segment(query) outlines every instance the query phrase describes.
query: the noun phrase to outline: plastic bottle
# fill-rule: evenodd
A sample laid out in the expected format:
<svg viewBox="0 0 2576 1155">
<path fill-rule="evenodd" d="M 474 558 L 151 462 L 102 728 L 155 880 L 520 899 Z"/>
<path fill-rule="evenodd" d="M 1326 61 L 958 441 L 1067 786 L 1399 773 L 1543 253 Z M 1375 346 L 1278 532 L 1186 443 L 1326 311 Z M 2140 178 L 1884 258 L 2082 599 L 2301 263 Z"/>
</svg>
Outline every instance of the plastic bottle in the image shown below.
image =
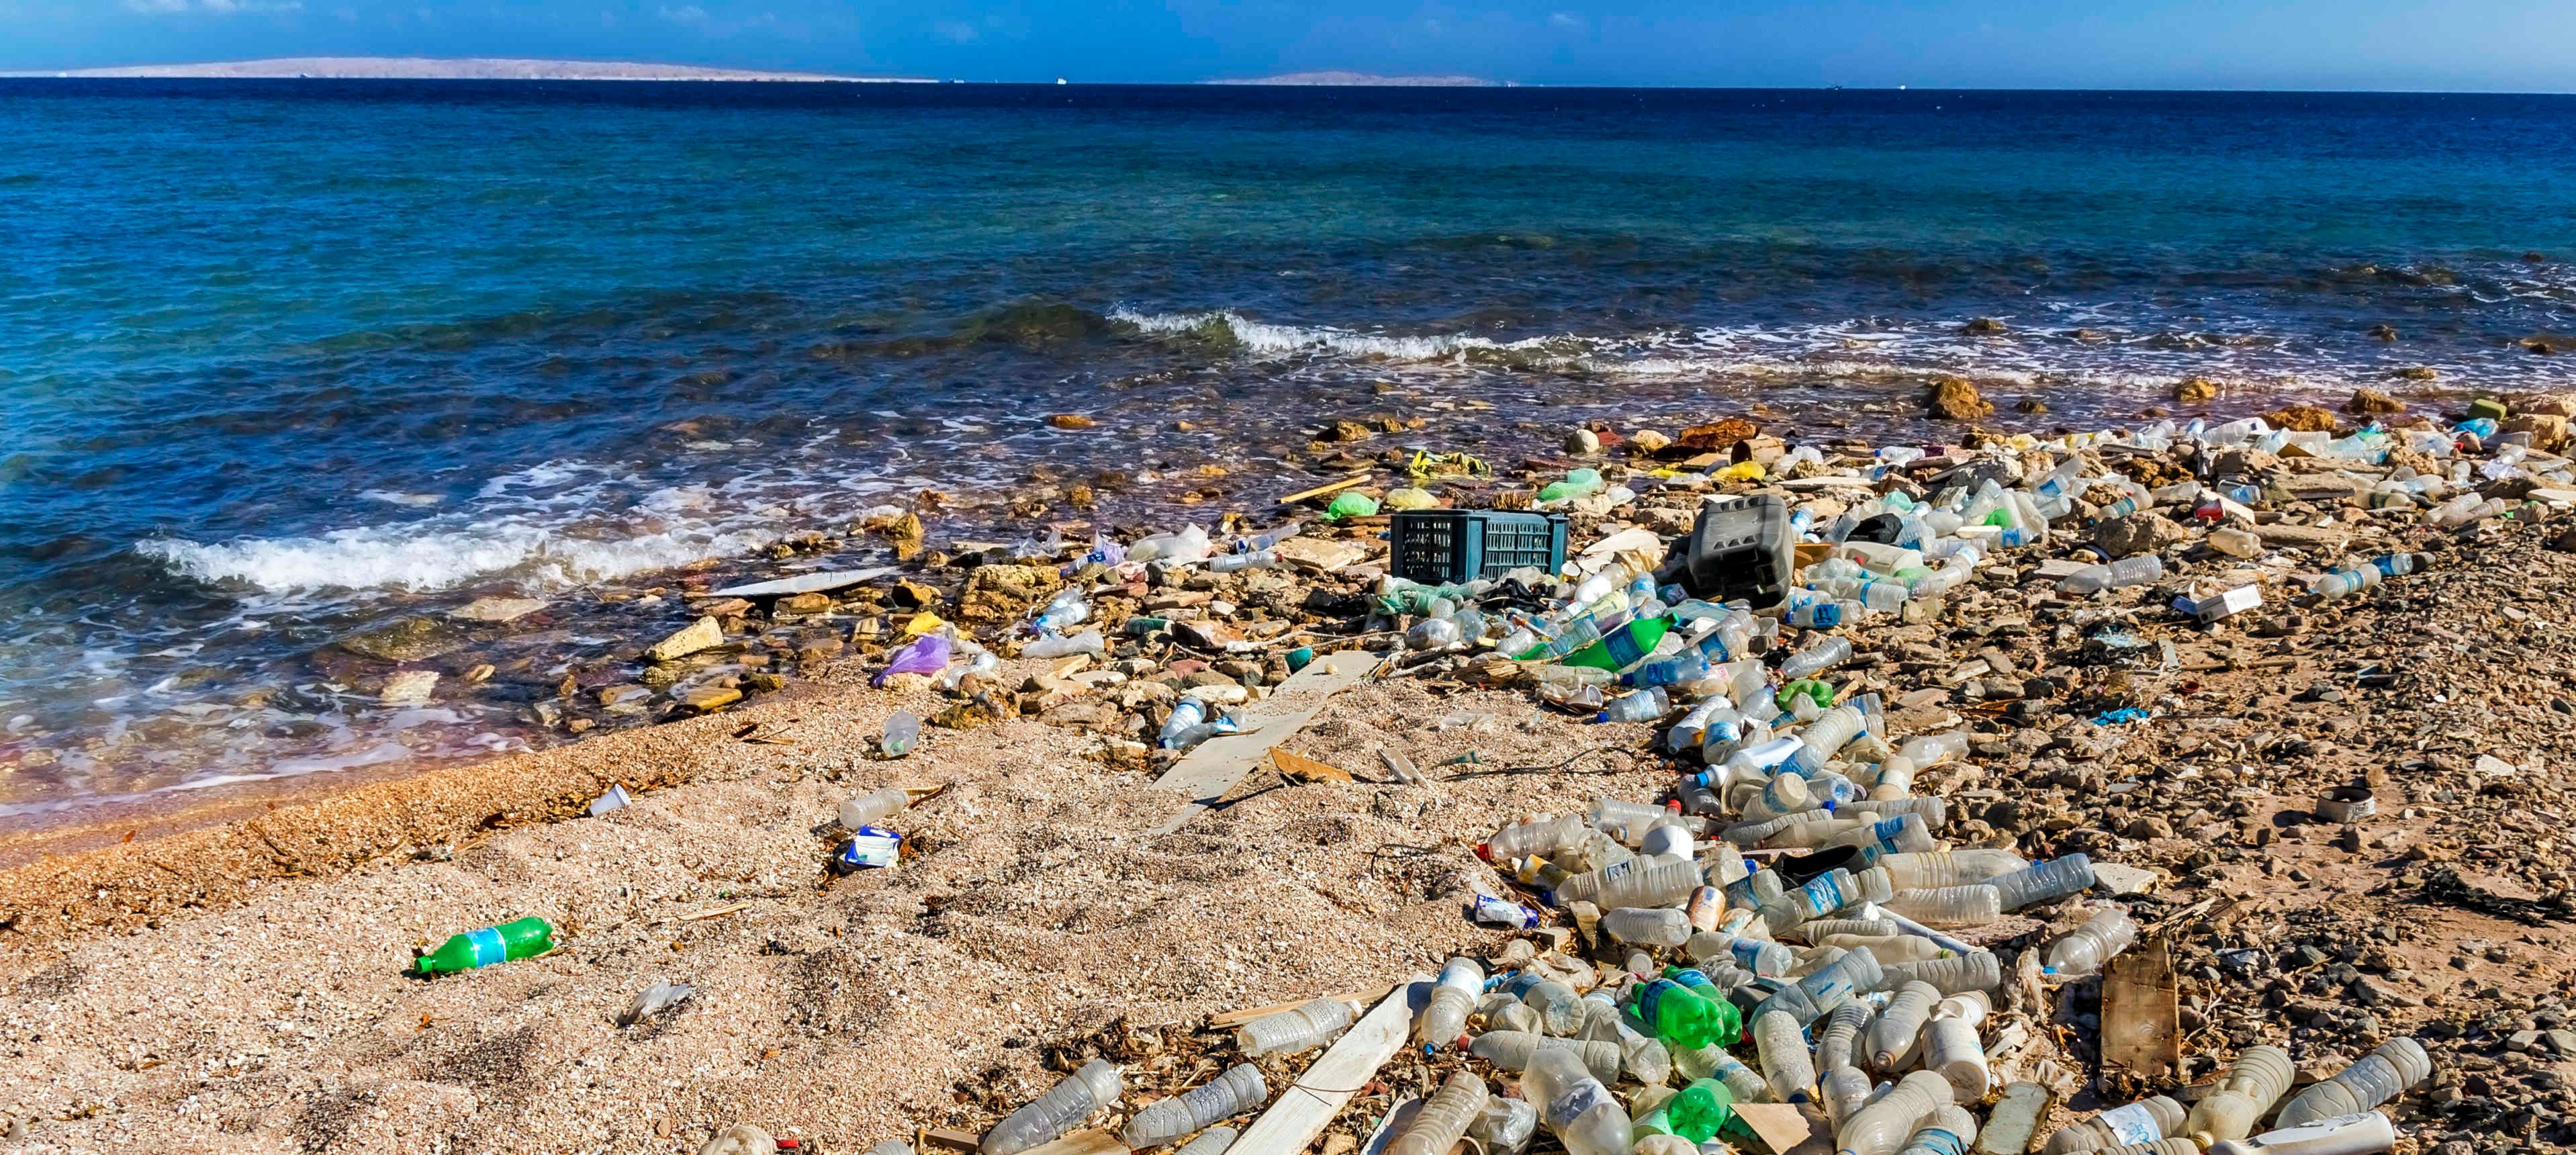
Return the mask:
<svg viewBox="0 0 2576 1155">
<path fill-rule="evenodd" d="M 1468 1017 L 1475 1011 L 1486 977 L 1483 967 L 1474 959 L 1454 956 L 1444 966 L 1417 1024 L 1416 1041 L 1428 1047 L 1445 1047 L 1462 1037 Z"/>
<path fill-rule="evenodd" d="M 901 787 L 890 787 L 845 801 L 838 809 L 837 818 L 844 829 L 853 831 L 863 826 L 874 825 L 905 809 L 909 804 L 909 794 Z"/>
<path fill-rule="evenodd" d="M 1444 649 L 1461 644 L 1462 633 L 1458 625 L 1453 619 L 1436 617 L 1423 620 L 1406 632 L 1405 639 L 1408 648 L 1417 651 Z"/>
<path fill-rule="evenodd" d="M 1838 751 L 1863 730 L 1867 720 L 1862 711 L 1847 703 L 1831 709 L 1798 730 L 1803 747 L 1792 754 L 1791 764 L 1803 773 L 1812 774 L 1823 769 Z"/>
<path fill-rule="evenodd" d="M 1673 1047 L 1692 1049 L 1712 1044 L 1729 1045 L 1741 1036 L 1741 1017 L 1734 1005 L 1721 997 L 1712 997 L 1675 980 L 1658 978 L 1639 986 L 1635 1004 L 1636 1014 L 1647 1030 Z"/>
<path fill-rule="evenodd" d="M 1996 877 L 2027 869 L 2029 864 L 2019 855 L 2009 850 L 1981 848 L 1972 848 L 1945 852 L 1888 854 L 1878 859 L 1876 865 L 1887 870 L 1894 886 L 1901 890 L 1946 888 L 1984 883 Z"/>
<path fill-rule="evenodd" d="M 1337 999 L 1321 998 L 1292 1009 L 1251 1020 L 1237 1029 L 1236 1038 L 1239 1051 L 1249 1059 L 1269 1055 L 1295 1055 L 1323 1044 L 1347 1029 L 1356 1018 L 1352 1004 Z"/>
<path fill-rule="evenodd" d="M 1687 1080 L 1715 1079 L 1727 1086 L 1736 1103 L 1775 1101 L 1770 1088 L 1760 1075 L 1717 1044 L 1702 1048 L 1672 1050 L 1674 1070 Z"/>
<path fill-rule="evenodd" d="M 1905 1141 L 1943 1107 L 1953 1105 L 1951 1085 L 1939 1076 L 1927 1071 L 1913 1071 L 1897 1082 L 1894 1088 L 1841 1124 L 1836 1133 L 1837 1155 L 1894 1155 Z"/>
<path fill-rule="evenodd" d="M 2002 910 L 2009 911 L 2083 891 L 2094 884 L 2093 870 L 2088 855 L 2077 853 L 2034 865 L 2023 871 L 1997 877 L 1988 883 L 1998 891 Z"/>
<path fill-rule="evenodd" d="M 2294 1072 L 2290 1057 L 2278 1047 L 2255 1045 L 2242 1050 L 2219 1084 L 2218 1089 L 2198 1100 L 2182 1125 L 2185 1136 L 2206 1147 L 2220 1140 L 2243 1139 L 2270 1109 L 2290 1084 Z"/>
<path fill-rule="evenodd" d="M 2154 554 L 2143 554 L 2102 565 L 2089 566 L 2061 580 L 2058 587 L 2061 593 L 2083 595 L 2160 580 L 2165 575 L 2161 558 Z"/>
<path fill-rule="evenodd" d="M 1862 850 L 1864 860 L 1874 866 L 1880 858 L 1891 854 L 1928 852 L 1937 843 L 1931 836 L 1927 818 L 1917 814 L 1903 813 L 1881 818 L 1864 826 L 1827 838 L 1822 846 L 1828 849 L 1840 846 L 1855 846 Z M 1859 815 L 1869 813 L 1853 809 L 1853 804 L 1844 804 L 1838 812 Z M 1890 880 L 1892 894 L 1895 883 L 1892 874 Z"/>
<path fill-rule="evenodd" d="M 908 711 L 898 710 L 887 717 L 879 742 L 880 751 L 890 760 L 907 757 L 918 744 L 921 725 L 920 719 Z"/>
<path fill-rule="evenodd" d="M 1797 651 L 1782 662 L 1779 668 L 1780 677 L 1783 682 L 1807 678 L 1848 661 L 1853 651 L 1850 641 L 1842 637 L 1830 637 L 1820 642 Z"/>
<path fill-rule="evenodd" d="M 1567 846 L 1579 843 L 1593 828 L 1579 815 L 1567 815 L 1538 821 L 1504 826 L 1484 843 L 1485 858 L 1494 861 L 1555 854 Z"/>
<path fill-rule="evenodd" d="M 424 976 L 439 973 L 451 973 L 537 956 L 552 950 L 554 929 L 544 918 L 531 916 L 454 935 L 437 948 L 417 957 L 413 964 L 415 973 Z"/>
<path fill-rule="evenodd" d="M 1660 907 L 1683 901 L 1705 881 L 1696 862 L 1656 858 L 1634 858 L 1602 868 L 1568 877 L 1553 892 L 1559 905 L 1586 900 L 1606 909 L 1622 907 Z"/>
<path fill-rule="evenodd" d="M 1600 924 L 1601 930 L 1620 942 L 1669 949 L 1683 945 L 1694 933 L 1686 911 L 1669 908 L 1644 908 L 1625 907 L 1609 910 L 1603 914 Z"/>
<path fill-rule="evenodd" d="M 2368 1111 L 2390 1100 L 2431 1076 L 2431 1061 L 2419 1043 L 2412 1038 L 2400 1037 L 2387 1042 L 2328 1080 L 2311 1085 L 2283 1107 L 2274 1123 L 2277 1128 L 2295 1127 L 2332 1117 Z"/>
<path fill-rule="evenodd" d="M 1922 981 L 1911 981 L 1898 988 L 1889 1002 L 1869 1027 L 1866 1038 L 1871 1068 L 1886 1075 L 1906 1068 L 1913 1060 L 1926 1023 L 1943 996 L 1938 989 Z"/>
<path fill-rule="evenodd" d="M 1819 1095 L 1829 1124 L 1837 1126 L 1855 1115 L 1869 1102 L 1874 1086 L 1868 1074 L 1855 1067 L 1846 1065 L 1839 1067 L 1823 1067 L 1819 1080 Z"/>
<path fill-rule="evenodd" d="M 2062 1128 L 2050 1136 L 2042 1150 L 2044 1155 L 2062 1155 L 2158 1141 L 2181 1127 L 2186 1115 L 2184 1107 L 2169 1097 L 2158 1095 L 2119 1107 Z"/>
<path fill-rule="evenodd" d="M 1522 1003 L 1540 1015 L 1543 1031 L 1552 1036 L 1566 1037 L 1574 1035 L 1589 1013 L 1579 994 L 1566 984 L 1550 980 L 1539 980 L 1522 993 Z"/>
<path fill-rule="evenodd" d="M 1989 951 L 1980 950 L 1972 953 L 1924 962 L 1886 964 L 1883 968 L 1884 982 L 1898 984 L 1911 981 L 1927 982 L 1943 992 L 1945 996 L 1974 991 L 1991 991 L 2002 983 L 1999 958 Z"/>
<path fill-rule="evenodd" d="M 2050 946 L 2048 956 L 2048 972 L 2065 978 L 2092 975 L 2135 942 L 2139 929 L 2124 908 L 2113 906 L 2097 912 L 2082 926 Z"/>
<path fill-rule="evenodd" d="M 1775 1102 L 1800 1103 L 1811 1101 L 1816 1076 L 1800 1027 L 1792 1016 L 1779 1010 L 1757 1015 L 1752 1025 L 1762 1073 Z"/>
<path fill-rule="evenodd" d="M 1524 1076 L 1523 1094 L 1540 1107 L 1541 1119 L 1570 1155 L 1627 1155 L 1631 1142 L 1631 1121 L 1624 1107 L 1613 1097 L 1602 1079 L 1591 1073 L 1575 1055 L 1561 1050 L 1542 1050 L 1531 1059 Z"/>
<path fill-rule="evenodd" d="M 1595 717 L 1595 723 L 1625 723 L 1658 721 L 1670 712 L 1670 699 L 1663 687 L 1659 685 L 1609 701 L 1604 710 Z"/>
<path fill-rule="evenodd" d="M 1747 971 L 1762 977 L 1777 977 L 1785 975 L 1795 966 L 1794 952 L 1781 943 L 1714 932 L 1695 933 L 1684 945 L 1684 953 L 1696 961 L 1718 958 L 1730 960 Z"/>
<path fill-rule="evenodd" d="M 2004 907 L 2002 893 L 1995 885 L 1988 883 L 1929 889 L 1912 889 L 1896 891 L 1880 905 L 1891 912 L 1936 928 L 1970 927 L 1987 925 L 2000 918 Z"/>
<path fill-rule="evenodd" d="M 2222 1141 L 2210 1147 L 2206 1155 L 2373 1155 L 2393 1149 L 2395 1142 L 2394 1126 L 2389 1117 L 2374 1110 L 2322 1119 L 2304 1125 L 2276 1129 L 2247 1140 Z"/>
<path fill-rule="evenodd" d="M 1522 1155 L 1538 1127 L 1537 1109 L 1523 1099 L 1494 1094 L 1489 1096 L 1483 1110 L 1469 1129 L 1468 1135 L 1496 1155 Z"/>
<path fill-rule="evenodd" d="M 1132 1149 L 1158 1147 L 1264 1104 L 1269 1091 L 1257 1066 L 1243 1062 L 1225 1071 L 1215 1080 L 1177 1096 L 1149 1104 L 1130 1119 L 1121 1132 L 1122 1141 Z"/>
<path fill-rule="evenodd" d="M 1488 1097 L 1487 1085 L 1473 1073 L 1461 1070 L 1451 1074 L 1432 1095 L 1428 1097 L 1410 1122 L 1388 1144 L 1385 1155 L 1445 1155 L 1466 1133 L 1486 1106 Z"/>
<path fill-rule="evenodd" d="M 1217 1126 L 1209 1129 L 1177 1150 L 1176 1155 L 1224 1155 L 1239 1136 L 1238 1130 L 1230 1126 Z"/>
<path fill-rule="evenodd" d="M 1795 912 L 1797 922 L 1826 917 L 1860 904 L 1886 900 L 1894 894 L 1886 871 L 1874 867 L 1855 873 L 1837 868 L 1785 894 L 1786 909 Z M 1772 928 L 1776 932 L 1786 929 L 1776 925 Z"/>
<path fill-rule="evenodd" d="M 1585 1040 L 1511 1031 L 1489 1031 L 1472 1038 L 1468 1052 L 1502 1069 L 1520 1071 L 1529 1069 L 1537 1055 L 1560 1050 L 1573 1055 L 1577 1063 L 1604 1081 L 1616 1080 L 1622 1067 L 1623 1056 L 1618 1043 L 1599 1040 Z"/>
<path fill-rule="evenodd" d="M 1650 660 L 1618 677 L 1622 684 L 1634 687 L 1660 687 L 1683 683 L 1694 683 L 1706 679 L 1711 668 L 1708 658 L 1694 650 L 1687 650 L 1670 656 Z"/>
<path fill-rule="evenodd" d="M 1950 1082 L 1959 1101 L 1980 1102 L 1991 1087 L 1992 1075 L 1978 1025 L 1990 1011 L 1991 1003 L 1984 991 L 1967 991 L 1942 998 L 1924 1031 L 1921 1048 L 1924 1068 L 1940 1074 Z"/>
<path fill-rule="evenodd" d="M 1898 1155 L 1966 1155 L 1978 1132 L 1976 1117 L 1966 1109 L 1954 1103 L 1939 1109 L 1911 1135 Z"/>
<path fill-rule="evenodd" d="M 1098 656 L 1107 653 L 1107 646 L 1100 631 L 1093 629 L 1072 636 L 1052 635 L 1042 637 L 1022 648 L 1021 656 L 1034 659 L 1051 659 L 1081 654 Z"/>
<path fill-rule="evenodd" d="M 1693 1081 L 1666 1103 L 1663 1109 L 1672 1132 L 1696 1144 L 1706 1143 L 1715 1136 L 1733 1116 L 1734 1093 L 1728 1085 L 1717 1079 L 1704 1077 Z"/>
<path fill-rule="evenodd" d="M 1838 1068 L 1858 1066 L 1858 1049 L 1862 1046 L 1861 1039 L 1871 1021 L 1871 1010 L 1865 1002 L 1854 1000 L 1835 1008 L 1814 1031 L 1815 1041 L 1815 1067 L 1820 1071 L 1830 1072 Z"/>
<path fill-rule="evenodd" d="M 1094 1060 L 1061 1081 L 1034 1102 L 1012 1113 L 984 1135 L 979 1148 L 983 1155 L 1011 1155 L 1052 1141 L 1099 1111 L 1115 1104 L 1124 1090 L 1119 1068 L 1105 1060 Z"/>
</svg>

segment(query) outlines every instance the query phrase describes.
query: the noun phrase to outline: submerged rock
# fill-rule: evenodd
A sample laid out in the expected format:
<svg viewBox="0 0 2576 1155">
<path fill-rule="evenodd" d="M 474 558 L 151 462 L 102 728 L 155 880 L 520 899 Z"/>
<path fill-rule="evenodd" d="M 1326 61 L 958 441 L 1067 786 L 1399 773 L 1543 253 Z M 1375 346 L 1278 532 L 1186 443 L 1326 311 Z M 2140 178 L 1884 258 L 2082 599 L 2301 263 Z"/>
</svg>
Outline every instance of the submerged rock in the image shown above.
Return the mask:
<svg viewBox="0 0 2576 1155">
<path fill-rule="evenodd" d="M 668 636 L 648 649 L 645 656 L 655 663 L 669 662 L 723 644 L 724 636 L 717 619 L 711 616 L 700 618 L 689 626 Z"/>
</svg>

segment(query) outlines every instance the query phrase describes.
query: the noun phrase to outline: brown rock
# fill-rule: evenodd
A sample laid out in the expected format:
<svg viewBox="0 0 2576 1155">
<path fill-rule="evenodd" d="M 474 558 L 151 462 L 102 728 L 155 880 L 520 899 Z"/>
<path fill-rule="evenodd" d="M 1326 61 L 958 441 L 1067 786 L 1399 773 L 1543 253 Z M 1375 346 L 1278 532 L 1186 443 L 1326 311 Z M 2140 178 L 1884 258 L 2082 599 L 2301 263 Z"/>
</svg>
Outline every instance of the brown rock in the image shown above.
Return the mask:
<svg viewBox="0 0 2576 1155">
<path fill-rule="evenodd" d="M 2505 432 L 2529 432 L 2533 447 L 2546 450 L 2555 449 L 2569 440 L 2569 418 L 2565 416 L 2524 412 L 2509 418 L 2500 428 Z"/>
<path fill-rule="evenodd" d="M 1975 421 L 1994 413 L 1994 406 L 1983 399 L 1973 383 L 1963 378 L 1946 376 L 1935 380 L 1927 399 L 1930 412 L 1936 418 L 1957 421 Z"/>
<path fill-rule="evenodd" d="M 705 616 L 656 643 L 646 651 L 646 659 L 656 663 L 666 663 L 723 644 L 724 636 L 717 619 L 711 616 Z"/>
<path fill-rule="evenodd" d="M 2020 413 L 2031 414 L 2045 413 L 2050 411 L 2045 402 L 2038 398 L 2026 396 L 2015 402 L 2015 410 Z"/>
<path fill-rule="evenodd" d="M 2007 332 L 2007 326 L 1998 319 L 1987 317 L 1980 317 L 1971 320 L 1961 327 L 1963 332 L 1970 335 L 1999 335 Z"/>
<path fill-rule="evenodd" d="M 2207 377 L 2193 376 L 2184 379 L 2176 385 L 2173 391 L 2173 399 L 2179 404 L 2200 404 L 2216 399 L 2219 393 L 2218 384 Z"/>
<path fill-rule="evenodd" d="M 1649 455 L 1658 453 L 1674 444 L 1672 438 L 1658 431 L 1649 429 L 1635 431 L 1629 439 L 1636 452 Z"/>
<path fill-rule="evenodd" d="M 783 597 L 775 604 L 774 613 L 781 615 L 811 615 L 829 612 L 835 604 L 828 595 L 820 593 L 805 593 Z"/>
<path fill-rule="evenodd" d="M 695 713 L 709 713 L 717 711 L 740 701 L 744 695 L 739 689 L 725 686 L 706 685 L 692 688 L 678 695 L 676 701 L 682 709 Z"/>
<path fill-rule="evenodd" d="M 2317 406 L 2293 405 L 2263 414 L 2264 420 L 2277 429 L 2301 432 L 2332 432 L 2336 427 L 2337 419 L 2333 413 Z"/>
<path fill-rule="evenodd" d="M 2417 381 L 2430 381 L 2438 379 L 2439 371 L 2429 366 L 2407 366 L 2396 370 L 2393 375 L 2401 379 Z"/>
<path fill-rule="evenodd" d="M 2142 512 L 2108 520 L 2095 527 L 2095 543 L 2105 554 L 2115 559 L 2162 550 L 2183 540 L 2189 535 L 2183 527 L 2158 514 Z"/>
<path fill-rule="evenodd" d="M 1040 599 L 1053 595 L 1063 584 L 1060 574 L 1053 566 L 987 565 L 978 567 L 969 573 L 960 601 L 959 616 L 970 621 L 998 621 L 1018 618 Z"/>
<path fill-rule="evenodd" d="M 2542 394 L 2526 394 L 2514 397 L 2509 411 L 2518 414 L 2576 417 L 2576 393 L 2546 393 Z"/>
<path fill-rule="evenodd" d="M 1067 430 L 1077 430 L 1090 428 L 1096 426 L 1096 421 L 1089 417 L 1077 414 L 1058 414 L 1048 417 L 1048 423 L 1055 428 Z"/>
<path fill-rule="evenodd" d="M 1599 435 L 1588 429 L 1575 429 L 1567 435 L 1564 442 L 1564 449 L 1568 454 L 1578 456 L 1588 456 L 1601 452 L 1602 444 Z"/>
<path fill-rule="evenodd" d="M 950 707 L 929 718 L 930 724 L 948 729 L 963 730 L 983 727 L 1002 721 L 1005 716 L 1005 710 L 988 696 L 979 694 L 976 698 Z"/>
<path fill-rule="evenodd" d="M 2405 404 L 2382 392 L 2365 388 L 2356 390 L 2343 407 L 2343 412 L 2361 415 L 2389 415 L 2405 412 Z"/>
<path fill-rule="evenodd" d="M 941 600 L 937 591 L 931 587 L 908 579 L 898 579 L 891 590 L 891 600 L 895 605 L 910 608 L 929 608 L 937 605 Z"/>
<path fill-rule="evenodd" d="M 1704 453 L 1721 452 L 1758 435 L 1759 430 L 1755 423 L 1743 417 L 1730 417 L 1713 422 L 1691 426 L 1683 430 L 1675 444 L 1686 450 Z"/>
<path fill-rule="evenodd" d="M 898 561 L 909 562 L 919 557 L 925 548 L 926 531 L 919 517 L 915 513 L 907 512 L 889 523 L 883 531 L 892 547 Z"/>
<path fill-rule="evenodd" d="M 1365 440 L 1375 436 L 1377 431 L 1362 422 L 1347 420 L 1338 420 L 1319 434 L 1316 440 L 1331 442 L 1351 442 Z"/>
<path fill-rule="evenodd" d="M 433 620 L 422 617 L 407 617 L 344 637 L 339 644 L 345 649 L 366 656 L 397 662 L 419 661 L 445 654 L 464 645 L 463 639 Z"/>
<path fill-rule="evenodd" d="M 2369 337 L 2386 342 L 2395 342 L 2400 336 L 2394 326 L 2383 323 L 2372 326 L 2368 332 Z"/>
</svg>

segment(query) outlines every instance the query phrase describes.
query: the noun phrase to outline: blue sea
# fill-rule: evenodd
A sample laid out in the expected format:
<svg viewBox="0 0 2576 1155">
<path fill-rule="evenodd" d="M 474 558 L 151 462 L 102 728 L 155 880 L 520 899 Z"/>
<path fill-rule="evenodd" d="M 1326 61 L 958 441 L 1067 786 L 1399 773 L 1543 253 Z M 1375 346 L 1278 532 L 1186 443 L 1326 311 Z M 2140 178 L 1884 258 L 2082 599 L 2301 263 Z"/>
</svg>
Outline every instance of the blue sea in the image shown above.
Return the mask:
<svg viewBox="0 0 2576 1155">
<path fill-rule="evenodd" d="M 0 80 L 0 772 L 0 818 L 23 826 L 213 786 L 433 762 L 559 739 L 522 718 L 567 672 L 600 681 L 599 654 L 683 623 L 674 569 L 772 574 L 771 545 L 940 491 L 932 539 L 1016 540 L 1200 519 L 1318 481 L 1307 432 L 1336 418 L 1402 412 L 1428 423 L 1389 442 L 1518 460 L 1587 418 L 1674 424 L 1762 408 L 1785 436 L 1917 437 L 1924 382 L 1967 375 L 2027 428 L 2128 422 L 2190 375 L 2223 382 L 2219 413 L 2379 386 L 2403 395 L 2576 386 L 2576 362 L 2516 344 L 2576 332 L 2576 99 L 2514 96 L 732 84 Z M 428 665 L 496 664 L 500 676 L 411 707 L 381 705 L 339 639 L 496 593 L 554 601 L 555 608 Z M 1096 481 L 1099 509 L 1011 507 L 1013 492 Z M 861 540 L 796 565 L 845 567 L 882 561 Z"/>
</svg>

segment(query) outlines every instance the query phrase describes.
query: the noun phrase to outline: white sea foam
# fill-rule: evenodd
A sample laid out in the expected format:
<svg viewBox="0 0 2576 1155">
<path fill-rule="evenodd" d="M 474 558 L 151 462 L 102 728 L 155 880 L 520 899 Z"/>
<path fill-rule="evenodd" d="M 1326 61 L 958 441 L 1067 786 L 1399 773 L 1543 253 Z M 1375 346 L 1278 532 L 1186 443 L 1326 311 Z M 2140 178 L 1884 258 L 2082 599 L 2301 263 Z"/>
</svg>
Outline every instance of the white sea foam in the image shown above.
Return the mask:
<svg viewBox="0 0 2576 1155">
<path fill-rule="evenodd" d="M 166 563 L 177 573 L 207 582 L 243 584 L 278 593 L 330 590 L 398 590 L 421 592 L 448 589 L 488 577 L 512 575 L 558 585 L 617 578 L 715 556 L 735 556 L 768 545 L 777 535 L 762 529 L 677 529 L 620 538 L 589 538 L 538 525 L 504 524 L 454 530 L 407 525 L 358 527 L 308 537 L 252 538 L 209 544 L 174 538 L 153 538 L 137 543 L 138 552 Z"/>
<path fill-rule="evenodd" d="M 1122 308 L 1112 311 L 1109 318 L 1155 334 L 1191 332 L 1211 325 L 1225 328 L 1246 351 L 1262 356 L 1282 356 L 1301 353 L 1326 353 L 1357 358 L 1378 358 L 1401 361 L 1432 361 L 1454 357 L 1469 351 L 1548 350 L 1569 339 L 1560 337 L 1538 337 L 1509 342 L 1462 334 L 1402 335 L 1373 334 L 1326 326 L 1303 326 L 1254 321 L 1230 310 L 1189 313 L 1141 313 Z"/>
</svg>

